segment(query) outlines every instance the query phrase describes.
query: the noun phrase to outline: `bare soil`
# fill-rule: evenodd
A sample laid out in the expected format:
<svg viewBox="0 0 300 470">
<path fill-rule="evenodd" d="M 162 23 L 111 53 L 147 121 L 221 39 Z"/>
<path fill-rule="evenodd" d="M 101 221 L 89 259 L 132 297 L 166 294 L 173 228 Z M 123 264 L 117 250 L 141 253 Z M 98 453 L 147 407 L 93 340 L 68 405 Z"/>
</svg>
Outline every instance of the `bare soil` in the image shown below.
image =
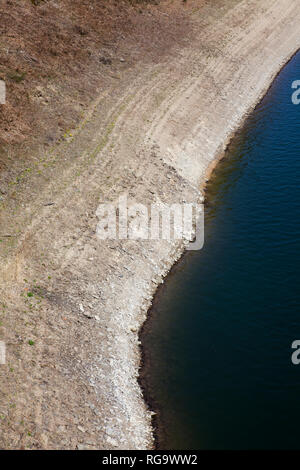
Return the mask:
<svg viewBox="0 0 300 470">
<path fill-rule="evenodd" d="M 97 94 L 118 72 L 122 63 L 121 70 L 130 66 L 141 58 L 156 61 L 170 50 L 187 33 L 187 20 L 186 11 L 191 8 L 178 1 L 173 2 L 92 0 L 20 0 L 16 2 L 9 0 L 0 0 L 0 78 L 6 81 L 8 92 L 7 104 L 0 111 L 0 144 L 13 144 L 31 141 L 53 143 L 79 121 L 85 108 Z"/>
</svg>

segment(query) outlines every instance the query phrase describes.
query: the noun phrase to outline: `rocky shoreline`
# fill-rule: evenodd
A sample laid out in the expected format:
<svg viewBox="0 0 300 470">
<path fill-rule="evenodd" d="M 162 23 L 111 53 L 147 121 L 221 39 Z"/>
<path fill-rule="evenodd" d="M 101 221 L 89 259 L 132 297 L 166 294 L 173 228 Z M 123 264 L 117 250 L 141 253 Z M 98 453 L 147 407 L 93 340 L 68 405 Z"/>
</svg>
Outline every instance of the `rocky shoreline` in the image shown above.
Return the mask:
<svg viewBox="0 0 300 470">
<path fill-rule="evenodd" d="M 220 3 L 218 10 L 210 4 L 192 12 L 194 37 L 191 43 L 177 50 L 161 64 L 144 64 L 127 71 L 122 78 L 98 99 L 88 122 L 57 150 L 50 177 L 42 181 L 40 174 L 31 174 L 27 189 L 40 188 L 23 202 L 22 208 L 7 200 L 1 216 L 10 234 L 23 227 L 15 242 L 6 247 L 5 257 L 1 258 L 1 293 L 10 314 L 5 325 L 5 338 L 8 345 L 8 356 L 17 374 L 17 383 L 7 376 L 2 379 L 8 397 L 15 391 L 13 409 L 0 402 L 2 412 L 14 423 L 21 417 L 31 435 L 30 441 L 18 425 L 10 427 L 1 438 L 2 447 L 106 449 L 150 449 L 153 445 L 152 416 L 145 403 L 138 381 L 140 362 L 139 330 L 143 324 L 157 288 L 184 250 L 184 243 L 162 241 L 100 240 L 96 237 L 97 218 L 96 214 L 99 203 L 114 202 L 125 192 L 132 200 L 148 205 L 159 200 L 168 204 L 200 201 L 201 189 L 232 136 L 267 90 L 278 71 L 299 48 L 300 11 L 296 0 L 278 1 L 235 0 Z M 34 342 L 34 347 L 28 347 L 28 338 Z"/>
</svg>

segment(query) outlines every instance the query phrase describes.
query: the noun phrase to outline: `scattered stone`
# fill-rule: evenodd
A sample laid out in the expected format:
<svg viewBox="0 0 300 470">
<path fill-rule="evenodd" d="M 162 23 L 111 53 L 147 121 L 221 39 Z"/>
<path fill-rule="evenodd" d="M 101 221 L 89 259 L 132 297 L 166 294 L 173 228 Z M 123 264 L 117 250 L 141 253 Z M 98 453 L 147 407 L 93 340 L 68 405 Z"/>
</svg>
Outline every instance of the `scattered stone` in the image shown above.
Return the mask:
<svg viewBox="0 0 300 470">
<path fill-rule="evenodd" d="M 90 319 L 94 317 L 90 314 L 92 313 L 86 312 L 84 310 L 83 315 Z"/>
<path fill-rule="evenodd" d="M 99 61 L 105 65 L 110 65 L 112 64 L 112 60 L 109 58 L 104 57 L 100 57 L 99 60 Z"/>
<path fill-rule="evenodd" d="M 118 442 L 114 439 L 108 436 L 107 439 L 107 443 L 113 446 L 114 447 L 118 447 Z"/>
<path fill-rule="evenodd" d="M 89 450 L 89 447 L 84 444 L 77 444 L 77 449 L 80 450 Z"/>
</svg>

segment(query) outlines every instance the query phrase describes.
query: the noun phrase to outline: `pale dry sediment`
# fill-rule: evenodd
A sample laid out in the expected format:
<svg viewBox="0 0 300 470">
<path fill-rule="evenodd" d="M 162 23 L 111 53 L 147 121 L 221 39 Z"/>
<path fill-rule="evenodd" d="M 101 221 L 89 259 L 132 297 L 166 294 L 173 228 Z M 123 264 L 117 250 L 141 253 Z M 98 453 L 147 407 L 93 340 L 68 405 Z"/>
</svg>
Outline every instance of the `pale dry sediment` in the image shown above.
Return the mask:
<svg viewBox="0 0 300 470">
<path fill-rule="evenodd" d="M 37 385 L 33 390 L 37 405 L 34 411 L 41 435 L 40 441 L 44 447 L 72 448 L 77 445 L 88 448 L 119 449 L 143 449 L 152 447 L 151 415 L 145 404 L 137 380 L 140 361 L 138 331 L 145 319 L 157 286 L 183 252 L 184 244 L 161 241 L 99 241 L 95 234 L 97 222 L 96 209 L 100 202 L 116 201 L 121 194 L 127 193 L 132 200 L 146 204 L 159 200 L 168 203 L 197 201 L 209 169 L 227 145 L 229 139 L 263 95 L 280 69 L 300 46 L 300 8 L 297 0 L 245 0 L 220 3 L 219 8 L 209 5 L 194 13 L 193 21 L 196 34 L 191 44 L 174 54 L 163 64 L 137 71 L 135 77 L 117 92 L 114 100 L 101 102 L 96 111 L 89 131 L 97 144 L 92 161 L 76 178 L 76 193 L 69 180 L 70 168 L 48 186 L 48 199 L 55 200 L 55 212 L 45 208 L 31 223 L 20 239 L 18 255 L 6 271 L 6 292 L 27 276 L 35 276 L 39 269 L 39 253 L 43 250 L 54 284 L 45 291 L 45 304 L 39 327 L 57 363 L 58 372 L 53 373 L 53 388 L 58 394 L 49 394 L 46 407 L 43 392 Z M 65 431 L 59 431 L 58 423 L 67 421 L 71 415 L 74 420 Z M 50 372 L 35 368 L 37 377 L 49 377 Z M 69 320 L 67 331 L 61 318 L 62 312 Z M 26 401 L 26 393 L 21 392 L 20 403 Z M 47 342 L 50 332 L 54 344 Z M 43 357 L 45 344 L 38 353 Z M 52 324 L 48 324 L 50 314 L 54 319 Z M 109 117 L 102 122 L 104 111 Z"/>
</svg>

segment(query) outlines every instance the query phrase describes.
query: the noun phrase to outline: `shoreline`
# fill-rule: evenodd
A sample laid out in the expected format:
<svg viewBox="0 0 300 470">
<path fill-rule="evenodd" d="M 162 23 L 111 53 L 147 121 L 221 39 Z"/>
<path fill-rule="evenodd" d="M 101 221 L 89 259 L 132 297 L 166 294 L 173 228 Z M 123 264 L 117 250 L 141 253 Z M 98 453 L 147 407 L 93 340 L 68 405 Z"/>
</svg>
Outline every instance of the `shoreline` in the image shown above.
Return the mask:
<svg viewBox="0 0 300 470">
<path fill-rule="evenodd" d="M 162 431 L 159 425 L 159 419 L 160 410 L 158 405 L 152 399 L 147 390 L 146 379 L 147 374 L 151 373 L 151 369 L 148 369 L 146 356 L 147 354 L 143 345 L 143 337 L 147 336 L 147 331 L 150 327 L 149 325 L 153 320 L 152 310 L 155 308 L 155 304 L 159 303 L 159 299 L 164 286 L 161 284 L 156 288 L 151 305 L 147 313 L 147 317 L 145 321 L 142 325 L 139 331 L 139 339 L 141 343 L 141 364 L 139 378 L 139 384 L 142 390 L 144 399 L 148 409 L 154 411 L 154 414 L 152 418 L 152 429 L 154 441 L 154 450 L 160 450 L 160 435 Z M 274 76 L 271 82 L 250 110 L 245 115 L 242 119 L 240 124 L 229 138 L 227 143 L 225 149 L 220 152 L 212 162 L 207 169 L 201 189 L 204 199 L 204 205 L 206 201 L 207 184 L 213 176 L 214 171 L 219 164 L 226 156 L 228 149 L 234 140 L 237 134 L 247 125 L 247 121 L 255 110 L 260 104 L 263 99 L 269 92 L 273 86 L 274 82 L 281 72 L 300 51 L 300 49 L 297 49 L 280 68 L 279 70 Z M 164 281 L 171 276 L 176 267 L 181 263 L 188 253 L 185 249 L 180 257 L 180 258 L 176 260 L 169 271 L 165 276 Z"/>
<path fill-rule="evenodd" d="M 143 64 L 125 72 L 97 102 L 91 118 L 72 138 L 58 149 L 58 163 L 40 192 L 32 195 L 20 209 L 15 209 L 13 222 L 9 205 L 3 219 L 13 234 L 22 226 L 21 234 L 15 244 L 7 248 L 7 260 L 1 268 L 3 283 L 0 289 L 10 314 L 6 326 L 9 356 L 16 365 L 22 356 L 19 381 L 27 385 L 15 397 L 14 413 L 27 413 L 23 420 L 36 430 L 31 444 L 37 448 L 122 449 L 151 449 L 154 443 L 153 416 L 144 400 L 138 380 L 141 362 L 139 332 L 145 322 L 157 289 L 186 248 L 182 242 L 119 240 L 98 240 L 96 236 L 97 219 L 96 213 L 99 202 L 116 201 L 125 191 L 134 201 L 146 204 L 159 200 L 165 203 L 197 202 L 214 168 L 222 157 L 235 134 L 271 86 L 275 77 L 300 47 L 299 35 L 300 13 L 297 0 L 282 1 L 266 0 L 263 7 L 259 0 L 225 0 L 216 11 L 209 4 L 193 13 L 195 39 L 159 64 Z M 38 316 L 27 315 L 35 326 L 35 331 L 23 321 L 25 300 L 19 294 L 29 290 L 38 298 Z M 10 447 L 20 447 L 20 430 L 9 429 L 3 442 L 11 442 Z M 20 347 L 15 346 L 15 333 L 25 338 Z M 31 175 L 31 187 L 37 187 L 38 176 Z M 35 341 L 35 348 L 28 348 L 28 338 Z M 14 380 L 7 385 L 14 391 Z M 24 412 L 24 402 L 30 404 Z"/>
</svg>

